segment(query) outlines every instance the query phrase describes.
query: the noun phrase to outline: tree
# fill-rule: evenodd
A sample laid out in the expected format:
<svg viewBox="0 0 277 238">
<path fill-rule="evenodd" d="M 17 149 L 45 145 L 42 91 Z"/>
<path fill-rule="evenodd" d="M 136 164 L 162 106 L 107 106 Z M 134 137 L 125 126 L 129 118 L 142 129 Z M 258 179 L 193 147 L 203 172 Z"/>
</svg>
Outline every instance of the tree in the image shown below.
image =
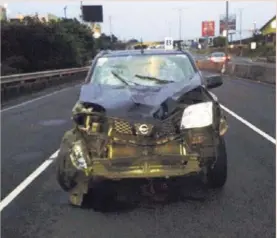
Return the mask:
<svg viewBox="0 0 277 238">
<path fill-rule="evenodd" d="M 21 22 L 15 22 L 1 21 L 1 33 L 2 39 L 1 43 L 2 57 L 2 68 L 1 66 L 2 75 L 14 73 L 24 73 L 47 70 L 74 67 L 85 66 L 88 62 L 92 60 L 98 49 L 107 49 L 113 46 L 118 47 L 118 39 L 115 35 L 109 36 L 104 34 L 98 39 L 94 39 L 92 30 L 86 25 L 81 23 L 76 19 L 60 19 L 56 21 L 52 20 L 46 23 L 45 18 L 41 20 L 37 17 L 26 16 Z"/>
<path fill-rule="evenodd" d="M 91 31 L 87 26 L 82 24 L 75 19 L 67 19 L 58 21 L 42 22 L 36 17 L 27 16 L 20 23 L 6 22 L 2 22 L 1 32 L 2 38 L 1 44 L 2 56 L 2 74 L 10 73 L 15 71 L 24 73 L 29 72 L 56 69 L 61 68 L 83 66 L 93 57 L 94 41 Z M 6 73 L 4 69 L 10 69 Z"/>
<path fill-rule="evenodd" d="M 215 37 L 213 41 L 214 48 L 215 47 L 224 47 L 225 45 L 226 37 L 218 36 L 219 37 Z"/>
</svg>

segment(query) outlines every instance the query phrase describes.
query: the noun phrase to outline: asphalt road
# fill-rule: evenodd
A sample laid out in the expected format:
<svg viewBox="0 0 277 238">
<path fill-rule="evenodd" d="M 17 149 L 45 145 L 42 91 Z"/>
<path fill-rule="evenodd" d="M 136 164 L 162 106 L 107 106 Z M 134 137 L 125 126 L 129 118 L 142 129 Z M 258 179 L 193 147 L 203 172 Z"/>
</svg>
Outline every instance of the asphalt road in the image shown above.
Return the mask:
<svg viewBox="0 0 277 238">
<path fill-rule="evenodd" d="M 3 238 L 31 238 L 35 237 L 50 238 L 72 237 L 123 238 L 139 237 L 180 238 L 186 237 L 225 238 L 239 237 L 248 238 L 275 238 L 275 144 L 269 141 L 234 117 L 226 113 L 229 125 L 229 130 L 226 135 L 227 149 L 229 160 L 229 175 L 227 183 L 222 193 L 210 192 L 204 200 L 193 200 L 187 199 L 162 205 L 156 204 L 142 204 L 126 209 L 115 204 L 112 211 L 103 213 L 88 209 L 74 208 L 68 205 L 67 194 L 62 191 L 56 183 L 53 163 L 11 202 L 2 211 L 1 234 Z M 1 112 L 2 128 L 2 190 L 1 199 L 5 198 L 20 183 L 58 149 L 62 135 L 72 124 L 70 120 L 71 110 L 78 96 L 79 88 L 75 87 L 5 111 Z M 220 88 L 213 90 L 223 105 L 271 136 L 275 138 L 275 88 L 270 85 L 264 85 L 249 81 L 226 78 L 224 84 Z"/>
</svg>

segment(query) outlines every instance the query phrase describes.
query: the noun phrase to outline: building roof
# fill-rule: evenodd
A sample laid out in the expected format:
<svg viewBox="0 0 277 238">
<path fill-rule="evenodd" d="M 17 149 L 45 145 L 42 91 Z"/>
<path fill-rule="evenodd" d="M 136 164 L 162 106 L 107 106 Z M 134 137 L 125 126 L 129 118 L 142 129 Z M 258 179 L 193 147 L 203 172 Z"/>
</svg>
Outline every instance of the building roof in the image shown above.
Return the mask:
<svg viewBox="0 0 277 238">
<path fill-rule="evenodd" d="M 268 25 L 275 19 L 276 19 L 276 15 L 274 16 L 260 28 L 260 32 L 261 31 L 265 30 Z"/>
</svg>

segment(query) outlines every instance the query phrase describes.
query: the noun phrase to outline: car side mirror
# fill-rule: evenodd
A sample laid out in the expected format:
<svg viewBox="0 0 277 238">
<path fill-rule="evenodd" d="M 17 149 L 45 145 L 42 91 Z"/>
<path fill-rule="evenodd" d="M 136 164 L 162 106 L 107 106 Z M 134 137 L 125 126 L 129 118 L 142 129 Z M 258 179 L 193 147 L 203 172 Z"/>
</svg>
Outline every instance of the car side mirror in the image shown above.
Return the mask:
<svg viewBox="0 0 277 238">
<path fill-rule="evenodd" d="M 221 75 L 219 75 L 215 74 L 215 75 L 206 76 L 207 88 L 210 89 L 218 87 L 222 85 L 223 84 L 223 80 Z"/>
</svg>

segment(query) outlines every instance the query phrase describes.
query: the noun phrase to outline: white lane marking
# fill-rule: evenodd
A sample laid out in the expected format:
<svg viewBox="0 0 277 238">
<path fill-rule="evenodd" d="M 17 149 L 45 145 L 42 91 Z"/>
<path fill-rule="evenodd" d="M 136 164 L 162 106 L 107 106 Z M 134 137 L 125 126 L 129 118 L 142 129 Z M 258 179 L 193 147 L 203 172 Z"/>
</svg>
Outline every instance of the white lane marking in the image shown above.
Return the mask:
<svg viewBox="0 0 277 238">
<path fill-rule="evenodd" d="M 0 113 L 8 111 L 12 109 L 18 108 L 19 107 L 24 106 L 26 105 L 42 99 L 48 97 L 52 96 L 59 93 L 69 90 L 75 87 L 79 86 L 80 85 L 77 85 L 73 86 L 72 88 L 72 86 L 56 91 L 43 96 L 32 99 L 16 105 L 2 109 Z"/>
<path fill-rule="evenodd" d="M 14 200 L 25 188 L 29 185 L 45 170 L 51 165 L 56 158 L 59 152 L 59 150 L 58 150 L 50 156 L 50 158 L 45 161 L 31 174 L 22 182 L 7 196 L 0 202 L 0 212 Z M 276 140 L 272 137 L 268 135 L 264 132 L 241 117 L 229 109 L 224 106 L 224 105 L 220 104 L 223 110 L 224 110 L 232 116 L 247 126 L 251 129 L 265 138 L 271 142 L 276 145 Z"/>
<path fill-rule="evenodd" d="M 238 120 L 244 124 L 257 133 L 269 141 L 276 145 L 276 139 L 267 134 L 255 126 L 238 115 L 232 111 L 221 104 L 220 105 L 222 108 L 224 110 Z"/>
<path fill-rule="evenodd" d="M 49 158 L 49 160 L 53 160 L 52 161 L 57 158 L 59 152 L 59 148 L 57 151 L 52 154 Z"/>
<path fill-rule="evenodd" d="M 45 161 L 33 172 L 23 181 L 8 195 L 0 202 L 0 212 L 14 200 L 25 188 L 29 185 L 45 170 L 51 165 L 56 157 L 57 157 L 59 150 L 58 150 L 50 156 L 50 158 Z"/>
</svg>

